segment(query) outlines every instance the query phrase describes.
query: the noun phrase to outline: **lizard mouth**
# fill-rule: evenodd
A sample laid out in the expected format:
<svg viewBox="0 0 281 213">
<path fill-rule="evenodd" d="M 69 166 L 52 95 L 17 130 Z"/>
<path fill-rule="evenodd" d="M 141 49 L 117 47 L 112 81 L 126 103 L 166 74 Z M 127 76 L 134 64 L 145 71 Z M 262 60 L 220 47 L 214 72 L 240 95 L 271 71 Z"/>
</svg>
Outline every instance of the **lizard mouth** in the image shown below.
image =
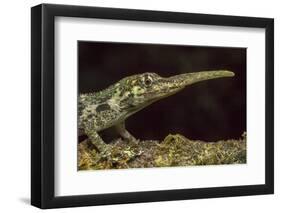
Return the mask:
<svg viewBox="0 0 281 213">
<path fill-rule="evenodd" d="M 219 78 L 228 77 L 233 77 L 235 74 L 233 72 L 226 70 L 218 70 L 214 71 L 204 71 L 193 73 L 187 73 L 174 76 L 171 77 L 167 79 L 169 81 L 172 88 L 181 88 L 186 86 L 192 84 L 203 81 L 208 80 Z"/>
<path fill-rule="evenodd" d="M 162 91 L 159 93 L 161 93 L 163 97 L 166 97 L 174 94 L 185 88 L 186 86 L 199 82 L 207 80 L 228 77 L 233 77 L 235 74 L 233 72 L 226 70 L 217 70 L 213 71 L 204 71 L 193 73 L 188 73 L 177 75 L 167 78 L 164 79 L 163 86 L 164 84 Z"/>
</svg>

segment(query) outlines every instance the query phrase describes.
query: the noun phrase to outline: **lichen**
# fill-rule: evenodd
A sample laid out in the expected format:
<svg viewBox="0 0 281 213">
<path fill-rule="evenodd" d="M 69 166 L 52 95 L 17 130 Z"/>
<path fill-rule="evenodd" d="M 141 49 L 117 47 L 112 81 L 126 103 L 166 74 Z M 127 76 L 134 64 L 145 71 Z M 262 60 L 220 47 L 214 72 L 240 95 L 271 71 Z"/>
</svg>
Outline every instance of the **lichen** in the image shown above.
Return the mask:
<svg viewBox="0 0 281 213">
<path fill-rule="evenodd" d="M 223 140 L 215 142 L 207 142 L 196 140 L 192 140 L 178 134 L 166 136 L 163 141 L 151 141 L 153 140 L 140 141 L 136 144 L 120 139 L 113 141 L 110 145 L 110 154 L 106 157 L 103 156 L 95 150 L 88 140 L 86 140 L 78 144 L 78 170 L 85 170 L 110 169 L 135 168 L 167 167 L 178 166 L 212 165 L 231 164 L 241 164 L 246 163 L 246 132 L 244 132 L 240 138 L 235 140 L 236 139 Z"/>
</svg>

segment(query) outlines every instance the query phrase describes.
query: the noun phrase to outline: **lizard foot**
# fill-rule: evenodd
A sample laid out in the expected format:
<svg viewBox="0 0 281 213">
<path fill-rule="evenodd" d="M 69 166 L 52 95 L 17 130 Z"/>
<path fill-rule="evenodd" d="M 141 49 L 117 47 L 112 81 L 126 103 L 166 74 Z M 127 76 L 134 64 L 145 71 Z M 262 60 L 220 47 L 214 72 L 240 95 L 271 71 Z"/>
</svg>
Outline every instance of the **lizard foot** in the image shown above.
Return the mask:
<svg viewBox="0 0 281 213">
<path fill-rule="evenodd" d="M 112 147 L 110 145 L 106 145 L 102 150 L 101 149 L 99 154 L 101 159 L 110 159 L 112 154 Z"/>
</svg>

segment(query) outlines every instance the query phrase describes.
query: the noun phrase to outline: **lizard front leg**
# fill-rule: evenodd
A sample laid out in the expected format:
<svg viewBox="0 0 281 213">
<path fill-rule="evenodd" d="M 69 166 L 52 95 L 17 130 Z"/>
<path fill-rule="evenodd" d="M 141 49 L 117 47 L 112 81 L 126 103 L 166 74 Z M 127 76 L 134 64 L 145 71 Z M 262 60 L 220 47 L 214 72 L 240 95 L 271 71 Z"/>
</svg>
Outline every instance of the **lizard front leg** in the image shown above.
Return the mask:
<svg viewBox="0 0 281 213">
<path fill-rule="evenodd" d="M 115 124 L 115 128 L 122 138 L 123 138 L 135 144 L 136 144 L 137 140 L 125 127 L 125 123 L 124 121 L 120 123 L 116 125 Z"/>
<path fill-rule="evenodd" d="M 88 130 L 88 132 L 86 129 L 86 134 L 89 138 L 91 143 L 96 147 L 99 152 L 104 154 L 109 153 L 109 145 L 106 144 L 96 131 L 92 130 L 93 131 Z"/>
</svg>

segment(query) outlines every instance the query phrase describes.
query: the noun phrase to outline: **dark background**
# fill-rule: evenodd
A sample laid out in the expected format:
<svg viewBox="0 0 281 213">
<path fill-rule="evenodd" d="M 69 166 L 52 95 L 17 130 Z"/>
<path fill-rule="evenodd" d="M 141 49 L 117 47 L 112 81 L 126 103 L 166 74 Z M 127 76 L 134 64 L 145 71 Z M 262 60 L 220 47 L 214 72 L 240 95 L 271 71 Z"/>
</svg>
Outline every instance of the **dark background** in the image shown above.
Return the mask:
<svg viewBox="0 0 281 213">
<path fill-rule="evenodd" d="M 79 75 L 79 93 L 93 92 L 101 90 L 129 75 L 146 72 L 154 72 L 164 77 L 189 72 L 195 72 L 205 70 L 227 69 L 232 71 L 236 74 L 234 78 L 224 78 L 201 82 L 187 87 L 179 93 L 159 101 L 136 113 L 126 120 L 127 129 L 137 138 L 142 139 L 162 139 L 169 134 L 179 133 L 191 139 L 198 139 L 208 141 L 216 141 L 220 139 L 239 138 L 246 129 L 246 48 L 238 48 L 209 47 L 191 46 L 163 45 L 148 44 L 91 42 L 78 41 Z"/>
</svg>

